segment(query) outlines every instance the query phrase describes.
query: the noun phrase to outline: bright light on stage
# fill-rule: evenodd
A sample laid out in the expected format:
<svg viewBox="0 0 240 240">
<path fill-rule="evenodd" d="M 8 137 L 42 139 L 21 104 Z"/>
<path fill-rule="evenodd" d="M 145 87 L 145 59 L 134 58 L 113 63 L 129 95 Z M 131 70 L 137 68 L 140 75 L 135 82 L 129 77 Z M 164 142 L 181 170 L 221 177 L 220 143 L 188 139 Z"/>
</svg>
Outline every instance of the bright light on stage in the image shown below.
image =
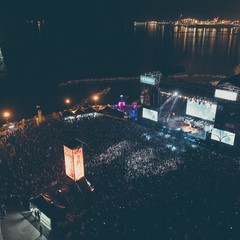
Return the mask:
<svg viewBox="0 0 240 240">
<path fill-rule="evenodd" d="M 176 91 L 173 93 L 173 96 L 178 96 L 179 93 Z"/>
</svg>

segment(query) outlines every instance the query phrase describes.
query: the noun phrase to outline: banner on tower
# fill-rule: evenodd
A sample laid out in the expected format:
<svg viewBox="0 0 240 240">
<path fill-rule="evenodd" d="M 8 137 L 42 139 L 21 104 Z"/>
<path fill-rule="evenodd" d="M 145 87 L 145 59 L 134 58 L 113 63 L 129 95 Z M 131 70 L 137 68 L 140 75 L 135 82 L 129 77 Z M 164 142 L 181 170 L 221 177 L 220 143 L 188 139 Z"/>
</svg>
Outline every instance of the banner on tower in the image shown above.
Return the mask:
<svg viewBox="0 0 240 240">
<path fill-rule="evenodd" d="M 76 148 L 73 150 L 74 162 L 74 172 L 75 178 L 74 180 L 76 181 L 83 177 L 84 177 L 84 166 L 83 155 L 83 151 L 82 147 L 78 147 L 80 148 Z"/>
</svg>

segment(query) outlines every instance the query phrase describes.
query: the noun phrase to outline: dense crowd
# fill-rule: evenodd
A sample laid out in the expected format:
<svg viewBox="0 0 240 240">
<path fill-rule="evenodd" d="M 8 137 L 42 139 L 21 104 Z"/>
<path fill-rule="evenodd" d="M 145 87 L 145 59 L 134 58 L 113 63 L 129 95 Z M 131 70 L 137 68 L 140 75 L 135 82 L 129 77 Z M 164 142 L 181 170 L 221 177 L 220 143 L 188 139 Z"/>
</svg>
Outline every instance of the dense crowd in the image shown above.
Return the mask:
<svg viewBox="0 0 240 240">
<path fill-rule="evenodd" d="M 84 209 L 80 211 L 69 210 L 64 220 L 59 221 L 57 227 L 58 239 L 187 239 L 240 239 L 240 223 L 240 158 L 204 147 L 193 141 L 188 140 L 181 132 L 170 132 L 166 129 L 153 129 L 127 121 L 104 116 L 66 121 L 56 120 L 45 122 L 38 126 L 32 124 L 11 132 L 0 140 L 0 203 L 6 204 L 10 203 L 24 205 L 29 199 L 54 181 L 59 181 L 64 175 L 63 144 L 75 136 L 85 143 L 84 148 L 85 173 L 87 178 L 95 188 L 94 201 Z"/>
</svg>

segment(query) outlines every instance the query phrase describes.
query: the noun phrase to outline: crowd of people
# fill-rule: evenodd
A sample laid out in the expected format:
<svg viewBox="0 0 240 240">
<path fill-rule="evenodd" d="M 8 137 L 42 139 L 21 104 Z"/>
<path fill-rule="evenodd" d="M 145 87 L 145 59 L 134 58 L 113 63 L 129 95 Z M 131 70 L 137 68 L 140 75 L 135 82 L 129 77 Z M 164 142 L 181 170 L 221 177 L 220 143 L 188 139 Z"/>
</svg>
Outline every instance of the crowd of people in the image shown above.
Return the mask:
<svg viewBox="0 0 240 240">
<path fill-rule="evenodd" d="M 41 192 L 41 190 L 55 181 L 59 181 L 65 176 L 63 146 L 69 139 L 76 137 L 85 143 L 83 149 L 86 177 L 94 187 L 94 200 L 84 209 L 79 210 L 69 209 L 65 218 L 57 222 L 56 233 L 59 239 L 186 239 L 239 239 L 240 235 L 239 223 L 240 219 L 240 156 L 226 154 L 188 140 L 182 132 L 170 132 L 166 129 L 154 129 L 122 119 L 118 119 L 105 116 L 98 116 L 66 121 L 59 119 L 44 122 L 38 126 L 34 124 L 27 124 L 22 128 L 9 133 L 0 139 L 0 203 L 24 206 L 31 197 Z"/>
</svg>

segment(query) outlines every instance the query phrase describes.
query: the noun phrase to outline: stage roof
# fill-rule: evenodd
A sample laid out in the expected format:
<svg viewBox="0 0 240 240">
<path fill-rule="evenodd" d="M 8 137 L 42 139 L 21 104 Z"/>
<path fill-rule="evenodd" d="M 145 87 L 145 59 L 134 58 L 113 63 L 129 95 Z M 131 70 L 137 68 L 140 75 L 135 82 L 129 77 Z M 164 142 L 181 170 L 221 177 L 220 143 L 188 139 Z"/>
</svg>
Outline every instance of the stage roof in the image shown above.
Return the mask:
<svg viewBox="0 0 240 240">
<path fill-rule="evenodd" d="M 236 75 L 234 75 L 223 79 L 219 81 L 218 86 L 220 86 L 227 83 L 239 88 L 240 88 L 240 74 Z"/>
</svg>

